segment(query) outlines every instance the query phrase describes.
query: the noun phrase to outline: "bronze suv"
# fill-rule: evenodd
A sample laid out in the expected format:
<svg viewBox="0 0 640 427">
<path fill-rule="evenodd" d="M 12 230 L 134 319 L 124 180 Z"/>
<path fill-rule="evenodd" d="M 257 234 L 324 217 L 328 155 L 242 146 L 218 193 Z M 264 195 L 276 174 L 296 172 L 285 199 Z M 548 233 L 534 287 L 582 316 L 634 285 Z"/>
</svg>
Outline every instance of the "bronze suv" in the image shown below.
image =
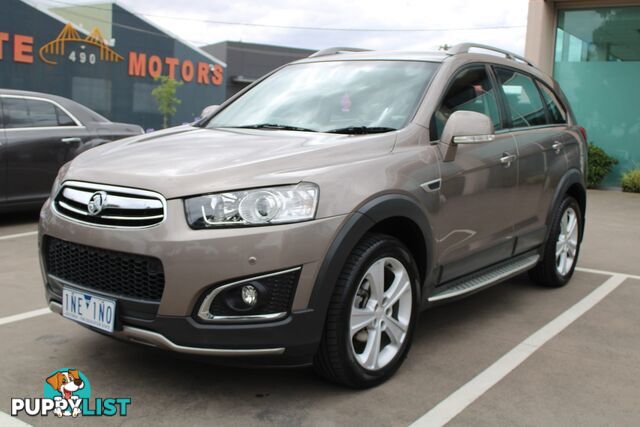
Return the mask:
<svg viewBox="0 0 640 427">
<path fill-rule="evenodd" d="M 583 233 L 585 210 L 586 137 L 557 83 L 520 56 L 488 46 L 462 43 L 445 52 L 432 53 L 325 50 L 275 70 L 223 104 L 199 122 L 126 139 L 89 150 L 62 167 L 41 216 L 39 246 L 49 308 L 94 330 L 116 338 L 183 353 L 232 358 L 236 363 L 313 365 L 322 376 L 358 389 L 379 384 L 391 376 L 406 358 L 420 311 L 476 292 L 526 271 L 542 286 L 563 287 L 573 274 Z"/>
</svg>

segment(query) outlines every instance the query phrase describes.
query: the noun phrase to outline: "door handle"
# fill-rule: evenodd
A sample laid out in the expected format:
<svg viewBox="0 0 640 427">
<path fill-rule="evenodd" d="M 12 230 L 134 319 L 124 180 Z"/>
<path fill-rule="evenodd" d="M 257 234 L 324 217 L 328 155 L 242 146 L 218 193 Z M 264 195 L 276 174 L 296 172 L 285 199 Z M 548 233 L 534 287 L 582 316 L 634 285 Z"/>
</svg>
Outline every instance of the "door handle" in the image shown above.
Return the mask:
<svg viewBox="0 0 640 427">
<path fill-rule="evenodd" d="M 560 154 L 561 151 L 564 145 L 564 144 L 556 140 L 552 146 L 553 149 L 555 150 L 556 154 Z"/>
<path fill-rule="evenodd" d="M 61 141 L 64 143 L 81 143 L 82 141 L 82 139 L 78 137 L 70 137 L 66 138 L 62 138 Z"/>
<path fill-rule="evenodd" d="M 500 158 L 500 162 L 506 166 L 504 167 L 509 167 L 513 161 L 515 161 L 517 157 L 516 156 L 516 155 L 505 152 L 504 154 L 503 152 L 503 157 Z"/>
</svg>

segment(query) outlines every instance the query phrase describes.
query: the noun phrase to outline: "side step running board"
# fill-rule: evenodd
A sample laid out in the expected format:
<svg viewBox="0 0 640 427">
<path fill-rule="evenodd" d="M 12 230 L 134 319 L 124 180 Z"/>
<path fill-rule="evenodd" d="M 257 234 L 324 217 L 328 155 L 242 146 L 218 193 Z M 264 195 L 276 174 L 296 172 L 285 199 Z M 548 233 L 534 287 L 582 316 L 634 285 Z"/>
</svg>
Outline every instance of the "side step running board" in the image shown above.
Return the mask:
<svg viewBox="0 0 640 427">
<path fill-rule="evenodd" d="M 540 257 L 537 254 L 516 258 L 481 271 L 466 277 L 459 279 L 451 286 L 432 296 L 427 300 L 430 302 L 435 302 L 459 296 L 470 293 L 508 279 L 529 269 L 537 263 Z"/>
</svg>

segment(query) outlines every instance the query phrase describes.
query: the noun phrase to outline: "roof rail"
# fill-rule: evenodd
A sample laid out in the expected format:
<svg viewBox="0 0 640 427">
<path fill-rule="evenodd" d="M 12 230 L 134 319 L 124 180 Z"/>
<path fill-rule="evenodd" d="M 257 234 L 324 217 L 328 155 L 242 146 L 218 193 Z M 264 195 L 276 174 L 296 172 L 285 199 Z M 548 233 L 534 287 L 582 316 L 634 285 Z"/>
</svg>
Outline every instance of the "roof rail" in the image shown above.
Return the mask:
<svg viewBox="0 0 640 427">
<path fill-rule="evenodd" d="M 332 55 L 347 52 L 362 52 L 369 51 L 369 49 L 354 48 L 346 47 L 333 47 L 329 48 L 323 49 L 314 53 L 309 56 L 309 58 L 316 57 Z"/>
<path fill-rule="evenodd" d="M 534 64 L 530 61 L 524 57 L 509 51 L 491 46 L 487 45 L 472 43 L 461 43 L 454 46 L 447 50 L 448 54 L 455 55 L 464 53 L 468 53 L 473 48 L 481 49 L 499 53 L 504 54 L 507 59 L 515 60 L 519 60 L 535 68 L 536 68 Z"/>
</svg>

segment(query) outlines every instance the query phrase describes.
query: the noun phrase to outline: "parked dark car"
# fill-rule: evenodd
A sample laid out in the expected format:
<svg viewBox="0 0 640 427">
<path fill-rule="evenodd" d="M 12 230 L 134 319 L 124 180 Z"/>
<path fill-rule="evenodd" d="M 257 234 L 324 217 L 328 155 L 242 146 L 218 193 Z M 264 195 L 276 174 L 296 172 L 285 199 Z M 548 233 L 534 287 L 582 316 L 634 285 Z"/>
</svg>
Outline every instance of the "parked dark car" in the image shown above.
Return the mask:
<svg viewBox="0 0 640 427">
<path fill-rule="evenodd" d="M 41 93 L 0 89 L 0 212 L 23 208 L 37 207 L 43 203 L 49 195 L 52 185 L 61 166 L 82 152 L 99 145 L 122 138 L 143 133 L 143 129 L 137 125 L 112 122 L 84 106 L 66 98 Z"/>
</svg>

